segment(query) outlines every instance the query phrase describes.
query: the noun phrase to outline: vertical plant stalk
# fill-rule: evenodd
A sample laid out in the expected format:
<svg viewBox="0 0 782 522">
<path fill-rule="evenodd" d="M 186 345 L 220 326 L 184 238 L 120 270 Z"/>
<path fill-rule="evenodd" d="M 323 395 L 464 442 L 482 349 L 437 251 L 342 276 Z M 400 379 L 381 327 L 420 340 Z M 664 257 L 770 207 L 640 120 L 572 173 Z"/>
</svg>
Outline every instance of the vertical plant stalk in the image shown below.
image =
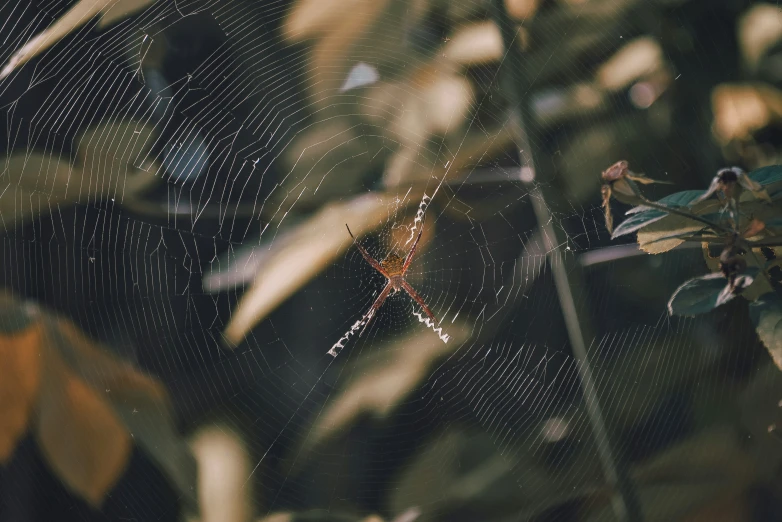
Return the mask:
<svg viewBox="0 0 782 522">
<path fill-rule="evenodd" d="M 562 230 L 554 226 L 549 204 L 560 203 L 562 197 L 547 179 L 542 179 L 543 183 L 535 184 L 535 176 L 544 177 L 535 168 L 537 152 L 529 140 L 529 136 L 534 135 L 529 106 L 524 96 L 530 92 L 531 84 L 522 72 L 523 56 L 519 45 L 516 24 L 507 14 L 503 0 L 493 0 L 492 6 L 494 19 L 501 32 L 504 47 L 506 52 L 500 70 L 503 91 L 510 101 L 513 112 L 510 123 L 520 140 L 521 180 L 529 180 L 531 191 L 530 197 L 540 232 L 546 243 L 546 249 L 569 339 L 577 364 L 588 415 L 605 477 L 615 493 L 612 497 L 612 505 L 618 520 L 629 522 L 640 522 L 642 518 L 641 507 L 633 484 L 625 467 L 614 452 L 608 430 L 605 423 L 587 352 L 588 314 L 580 310 L 572 289 L 578 287 L 584 288 L 581 278 L 581 270 L 574 256 L 564 256 L 562 260 L 552 261 L 557 246 L 565 243 L 567 238 Z"/>
</svg>

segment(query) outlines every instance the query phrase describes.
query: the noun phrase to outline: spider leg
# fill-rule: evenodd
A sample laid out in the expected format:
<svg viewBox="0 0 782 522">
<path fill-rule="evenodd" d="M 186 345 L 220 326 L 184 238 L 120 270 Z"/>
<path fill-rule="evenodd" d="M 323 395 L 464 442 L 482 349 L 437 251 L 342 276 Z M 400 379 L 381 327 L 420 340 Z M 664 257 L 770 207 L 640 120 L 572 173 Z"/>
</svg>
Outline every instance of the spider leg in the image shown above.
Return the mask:
<svg viewBox="0 0 782 522">
<path fill-rule="evenodd" d="M 346 223 L 346 227 L 355 245 L 366 261 L 375 269 L 389 279 L 389 276 L 385 270 L 382 267 L 379 262 L 372 258 L 370 254 L 358 243 Z"/>
<path fill-rule="evenodd" d="M 416 249 L 418 243 L 421 238 L 423 230 L 425 215 L 421 221 L 421 227 L 412 247 L 405 258 L 402 270 L 402 274 L 404 275 L 408 268 L 411 263 L 415 253 Z"/>
<path fill-rule="evenodd" d="M 362 329 L 359 334 L 360 337 L 366 328 L 369 324 L 375 315 L 377 311 L 382 305 L 389 294 L 392 288 L 390 281 L 381 292 L 369 310 L 369 311 L 364 314 L 365 321 L 366 321 Z"/>
<path fill-rule="evenodd" d="M 425 303 L 420 295 L 414 290 L 410 284 L 403 280 L 402 279 L 401 284 L 402 288 L 409 294 L 411 298 L 415 300 L 421 307 L 425 313 L 435 324 L 439 324 L 437 320 L 434 315 Z"/>
</svg>

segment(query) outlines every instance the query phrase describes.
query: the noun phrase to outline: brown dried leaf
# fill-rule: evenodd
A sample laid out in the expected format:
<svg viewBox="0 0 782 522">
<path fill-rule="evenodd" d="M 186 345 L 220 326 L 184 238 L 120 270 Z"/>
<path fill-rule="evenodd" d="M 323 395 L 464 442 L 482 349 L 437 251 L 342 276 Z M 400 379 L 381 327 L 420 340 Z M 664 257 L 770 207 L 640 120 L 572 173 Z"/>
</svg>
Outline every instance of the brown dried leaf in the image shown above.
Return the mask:
<svg viewBox="0 0 782 522">
<path fill-rule="evenodd" d="M 92 342 L 71 323 L 40 311 L 32 305 L 23 305 L 4 293 L 0 298 L 0 322 L 5 330 L 0 342 L 0 405 L 3 409 L 0 419 L 0 461 L 7 459 L 21 435 L 28 430 L 32 431 L 48 464 L 67 487 L 96 507 L 100 506 L 105 496 L 121 477 L 130 456 L 131 438 L 148 452 L 179 490 L 183 498 L 194 506 L 195 465 L 184 443 L 176 433 L 166 392 L 160 383 L 138 372 L 129 364 L 118 359 Z M 10 335 L 8 325 L 29 323 Z"/>
<path fill-rule="evenodd" d="M 8 76 L 17 68 L 54 45 L 70 33 L 83 25 L 99 13 L 104 15 L 98 27 L 104 27 L 133 13 L 151 4 L 154 0 L 82 0 L 77 3 L 49 27 L 31 39 L 11 57 L 0 73 L 0 80 Z"/>
<path fill-rule="evenodd" d="M 75 374 L 94 390 L 109 390 L 104 397 L 129 433 L 133 434 L 134 442 L 152 458 L 176 488 L 191 508 L 195 506 L 196 464 L 189 450 L 175 426 L 167 392 L 161 383 L 137 371 L 132 365 L 116 358 L 83 335 L 74 325 L 61 319 L 52 322 L 51 337 Z"/>
<path fill-rule="evenodd" d="M 119 479 L 128 463 L 131 450 L 130 436 L 110 406 L 98 396 L 95 390 L 89 387 L 68 369 L 61 356 L 45 343 L 44 352 L 43 377 L 39 400 L 35 435 L 43 454 L 55 473 L 67 487 L 96 507 L 100 507 L 105 496 Z"/>
</svg>

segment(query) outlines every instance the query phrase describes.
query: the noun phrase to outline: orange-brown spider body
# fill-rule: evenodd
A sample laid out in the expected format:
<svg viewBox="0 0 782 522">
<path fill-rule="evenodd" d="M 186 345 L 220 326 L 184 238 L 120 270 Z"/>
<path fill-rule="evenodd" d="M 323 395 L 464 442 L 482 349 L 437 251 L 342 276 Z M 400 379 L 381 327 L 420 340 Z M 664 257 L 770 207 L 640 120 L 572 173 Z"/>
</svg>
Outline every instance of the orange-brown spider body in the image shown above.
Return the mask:
<svg viewBox="0 0 782 522">
<path fill-rule="evenodd" d="M 385 270 L 388 276 L 399 276 L 403 274 L 404 268 L 404 259 L 395 253 L 390 253 L 384 260 L 380 262 L 381 267 Z"/>
<path fill-rule="evenodd" d="M 390 293 L 403 290 L 418 304 L 433 323 L 437 325 L 437 320 L 422 298 L 405 279 L 405 275 L 413 259 L 419 241 L 423 231 L 423 220 L 420 229 L 410 250 L 404 258 L 392 252 L 382 261 L 378 262 L 358 243 L 347 225 L 346 227 L 357 248 L 367 262 L 376 270 L 386 277 L 387 281 L 386 285 L 369 310 L 364 316 L 365 322 L 362 333 Z"/>
</svg>

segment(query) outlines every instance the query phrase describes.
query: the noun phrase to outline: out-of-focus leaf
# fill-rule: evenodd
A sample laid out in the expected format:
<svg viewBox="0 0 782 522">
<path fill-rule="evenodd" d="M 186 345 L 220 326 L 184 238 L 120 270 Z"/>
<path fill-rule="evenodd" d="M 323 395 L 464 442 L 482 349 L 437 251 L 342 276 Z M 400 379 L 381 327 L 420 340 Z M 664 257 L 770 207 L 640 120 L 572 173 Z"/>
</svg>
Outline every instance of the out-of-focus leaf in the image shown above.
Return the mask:
<svg viewBox="0 0 782 522">
<path fill-rule="evenodd" d="M 38 411 L 36 423 L 36 438 L 46 460 L 67 487 L 96 507 L 101 505 L 104 498 L 123 473 L 129 459 L 131 448 L 130 435 L 119 418 L 99 392 L 91 388 L 68 368 L 61 355 L 55 351 L 42 348 L 40 355 L 45 358 L 43 365 L 43 382 L 38 399 Z"/>
<path fill-rule="evenodd" d="M 54 45 L 64 37 L 87 22 L 98 14 L 103 14 L 99 27 L 105 27 L 136 12 L 153 3 L 153 0 L 80 0 L 52 25 L 31 39 L 11 57 L 0 73 L 0 80 L 8 76 L 17 68 Z"/>
<path fill-rule="evenodd" d="M 634 232 L 667 216 L 667 213 L 656 209 L 653 209 L 635 214 L 628 218 L 617 226 L 612 235 L 612 239 Z"/>
<path fill-rule="evenodd" d="M 103 399 L 109 402 L 113 412 L 118 416 L 127 431 L 133 438 L 133 442 L 144 450 L 167 476 L 190 508 L 195 508 L 196 465 L 187 445 L 178 432 L 174 422 L 172 408 L 166 391 L 162 384 L 138 372 L 129 364 L 110 355 L 108 351 L 93 343 L 73 325 L 61 319 L 51 321 L 50 336 L 65 360 L 76 375 L 93 389 L 100 391 L 109 390 Z"/>
<path fill-rule="evenodd" d="M 383 522 L 383 519 L 377 515 L 364 516 L 337 512 L 331 509 L 320 509 L 301 512 L 285 512 L 275 513 L 258 520 L 258 522 Z"/>
<path fill-rule="evenodd" d="M 5 327 L 0 342 L 0 355 L 3 359 L 0 368 L 0 398 L 9 394 L 6 385 L 15 387 L 13 400 L 0 402 L 3 409 L 0 440 L 0 462 L 7 458 L 20 436 L 27 431 L 32 431 L 48 464 L 67 487 L 94 506 L 98 507 L 125 470 L 133 442 L 140 445 L 164 471 L 191 507 L 195 506 L 195 466 L 186 446 L 176 433 L 166 392 L 161 385 L 92 343 L 70 323 L 40 311 L 35 307 L 18 303 L 8 296 L 1 296 L 0 324 L 6 326 L 10 315 L 28 314 L 28 325 L 20 331 L 10 333 Z"/>
<path fill-rule="evenodd" d="M 759 337 L 768 350 L 774 362 L 779 369 L 782 370 L 782 298 L 775 292 L 765 294 L 749 305 L 749 312 Z"/>
<path fill-rule="evenodd" d="M 451 352 L 463 343 L 471 331 L 467 324 L 456 323 L 449 326 L 448 331 L 452 338 L 450 344 L 442 343 L 439 338 L 428 332 L 413 334 L 386 347 L 369 365 L 356 372 L 357 378 L 347 384 L 346 388 L 330 403 L 323 414 L 318 417 L 304 444 L 306 452 L 348 426 L 363 415 L 370 415 L 377 418 L 385 417 L 426 379 L 433 364 L 443 356 Z"/>
<path fill-rule="evenodd" d="M 154 128 L 129 120 L 102 122 L 85 130 L 75 141 L 76 149 L 76 161 L 71 163 L 69 157 L 38 153 L 19 153 L 11 155 L 3 166 L 4 173 L 8 173 L 7 186 L 0 185 L 0 216 L 7 228 L 17 221 L 21 222 L 58 207 L 99 198 L 116 198 L 119 203 L 133 198 L 158 181 L 156 175 L 158 167 L 147 154 L 155 138 Z"/>
<path fill-rule="evenodd" d="M 420 509 L 414 507 L 406 510 L 395 517 L 391 522 L 415 522 L 420 517 L 421 513 Z"/>
<path fill-rule="evenodd" d="M 607 106 L 605 94 L 591 84 L 581 83 L 565 88 L 559 87 L 542 90 L 531 95 L 531 106 L 537 122 L 541 127 L 548 128 L 559 126 L 566 122 L 579 120 L 600 111 L 605 110 Z M 584 142 L 584 146 L 588 148 L 588 144 Z"/>
<path fill-rule="evenodd" d="M 748 176 L 754 181 L 763 186 L 782 181 L 782 165 L 772 165 L 757 169 L 749 173 Z"/>
<path fill-rule="evenodd" d="M 658 41 L 649 37 L 640 37 L 626 44 L 598 69 L 596 76 L 597 83 L 606 90 L 613 91 L 624 89 L 634 81 L 663 67 L 664 62 L 662 50 Z"/>
<path fill-rule="evenodd" d="M 490 21 L 486 21 L 475 24 L 470 24 L 456 32 L 443 49 L 443 55 L 447 59 L 461 65 L 470 66 L 490 63 L 496 61 L 502 56 L 504 49 L 501 34 L 496 24 Z"/>
<path fill-rule="evenodd" d="M 279 245 L 272 245 L 263 266 L 256 276 L 251 288 L 246 291 L 233 314 L 224 334 L 227 341 L 232 345 L 239 343 L 252 328 L 280 304 L 351 246 L 352 240 L 345 230 L 345 223 L 349 224 L 357 238 L 380 226 L 387 215 L 387 207 L 395 201 L 396 197 L 389 194 L 371 194 L 355 198 L 345 203 L 333 203 L 326 206 L 311 218 L 296 226 L 286 241 Z M 417 200 L 411 197 L 404 200 L 403 204 L 410 204 Z"/>
<path fill-rule="evenodd" d="M 744 59 L 750 70 L 756 70 L 765 52 L 782 38 L 782 19 L 777 6 L 770 3 L 759 3 L 745 11 L 738 24 L 738 40 Z"/>
<path fill-rule="evenodd" d="M 751 85 L 741 85 L 723 84 L 714 89 L 712 96 L 712 108 L 714 115 L 714 132 L 720 141 L 727 144 L 734 140 L 742 141 L 750 138 L 751 134 L 782 118 L 782 93 L 777 89 L 771 86 L 763 84 Z"/>
<path fill-rule="evenodd" d="M 236 432 L 228 423 L 218 421 L 198 428 L 195 434 L 189 437 L 192 450 L 198 463 L 198 482 L 200 506 L 200 522 L 216 521 L 233 522 L 246 522 L 251 520 L 252 508 L 252 489 L 247 480 L 251 476 L 253 464 L 247 448 L 247 440 Z M 196 520 L 182 522 L 197 522 Z"/>
<path fill-rule="evenodd" d="M 715 519 L 701 519 L 693 516 L 710 508 L 726 497 L 737 495 L 751 487 L 756 469 L 751 455 L 742 448 L 739 433 L 728 427 L 719 426 L 687 439 L 667 450 L 653 459 L 633 469 L 632 475 L 646 520 L 663 522 L 674 520 L 691 522 Z M 590 522 L 602 522 L 616 519 L 611 504 L 603 506 L 584 519 Z"/>
<path fill-rule="evenodd" d="M 541 0 L 505 0 L 504 4 L 509 16 L 518 21 L 526 21 L 534 15 L 538 9 Z"/>
</svg>

